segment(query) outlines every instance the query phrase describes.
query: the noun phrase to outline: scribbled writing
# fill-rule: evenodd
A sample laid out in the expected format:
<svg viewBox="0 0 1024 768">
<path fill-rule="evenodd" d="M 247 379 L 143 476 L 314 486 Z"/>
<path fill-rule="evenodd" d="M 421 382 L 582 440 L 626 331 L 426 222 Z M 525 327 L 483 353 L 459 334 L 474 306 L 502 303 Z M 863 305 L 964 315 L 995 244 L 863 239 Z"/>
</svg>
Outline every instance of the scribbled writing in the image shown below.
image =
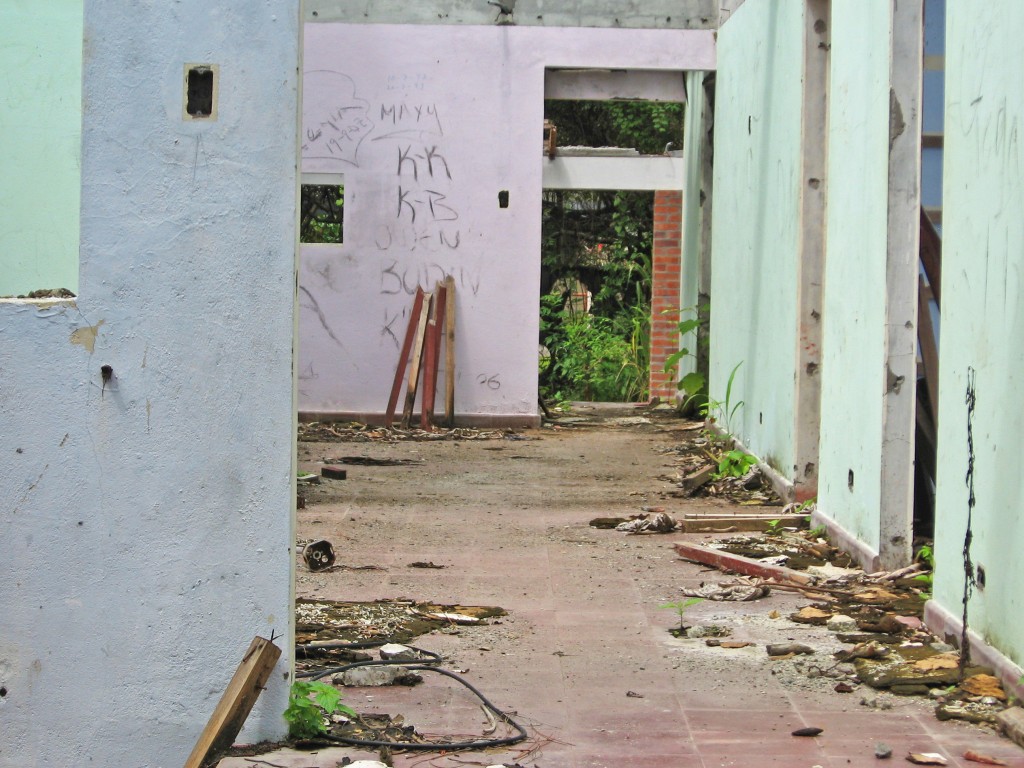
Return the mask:
<svg viewBox="0 0 1024 768">
<path fill-rule="evenodd" d="M 304 87 L 308 96 L 303 110 L 302 153 L 304 158 L 335 160 L 357 166 L 359 148 L 364 139 L 374 130 L 375 125 L 370 114 L 370 102 L 357 96 L 355 84 L 348 75 L 326 70 L 319 70 L 305 73 Z"/>
<path fill-rule="evenodd" d="M 380 269 L 380 292 L 385 295 L 394 295 L 404 293 L 411 296 L 415 294 L 417 289 L 432 290 L 433 286 L 451 275 L 461 289 L 470 291 L 474 296 L 478 294 L 480 287 L 480 271 L 459 266 L 446 269 L 438 263 L 422 263 L 400 268 L 397 260 L 393 260 Z"/>
<path fill-rule="evenodd" d="M 489 375 L 485 373 L 481 373 L 476 376 L 477 383 L 493 391 L 500 390 L 501 387 L 500 374 L 495 374 Z"/>
</svg>

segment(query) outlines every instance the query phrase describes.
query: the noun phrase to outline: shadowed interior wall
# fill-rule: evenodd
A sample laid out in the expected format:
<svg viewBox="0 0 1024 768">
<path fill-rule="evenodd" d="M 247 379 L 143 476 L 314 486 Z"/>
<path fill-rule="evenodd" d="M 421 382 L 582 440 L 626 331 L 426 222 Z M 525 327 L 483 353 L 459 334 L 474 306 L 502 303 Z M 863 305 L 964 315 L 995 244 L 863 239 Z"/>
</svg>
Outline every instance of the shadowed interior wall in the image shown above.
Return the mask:
<svg viewBox="0 0 1024 768">
<path fill-rule="evenodd" d="M 975 570 L 984 569 L 985 584 L 974 589 L 967 623 L 978 635 L 1019 665 L 1024 664 L 1024 615 L 1021 586 L 1024 581 L 1024 563 L 1020 555 L 1024 531 L 1020 461 L 1024 420 L 1019 386 L 1024 373 L 1024 309 L 1021 298 L 1024 245 L 1024 168 L 1020 145 L 1020 127 L 1024 119 L 1024 93 L 1020 88 L 1020 74 L 1024 69 L 1024 50 L 1020 45 L 1024 8 L 1014 1 L 1002 0 L 996 3 L 950 2 L 947 11 L 946 66 L 946 137 L 944 166 L 943 275 L 938 468 L 935 551 L 938 563 L 933 598 L 949 615 L 960 618 L 964 579 L 962 552 L 969 513 L 967 475 L 972 466 L 975 503 L 972 515 L 970 557 Z M 966 400 L 972 372 L 975 405 L 972 418 Z M 973 454 L 969 447 L 968 422 L 972 426 Z"/>
<path fill-rule="evenodd" d="M 712 256 L 710 396 L 723 407 L 714 409 L 720 425 L 741 439 L 747 447 L 787 478 L 793 478 L 795 454 L 794 426 L 797 322 L 796 312 L 801 218 L 800 195 L 803 37 L 803 3 L 748 0 L 724 24 L 718 35 L 718 66 L 715 111 L 714 205 L 712 215 Z M 735 369 L 727 410 L 725 402 L 728 383 Z"/>
<path fill-rule="evenodd" d="M 77 301 L 0 301 L 0 579 L 0 687 L 0 766 L 182 766 L 252 639 L 275 631 L 283 648 L 292 641 L 294 400 L 292 370 L 298 129 L 299 3 L 295 0 L 195 0 L 127 6 L 120 0 L 89 0 L 84 21 L 81 246 L 81 286 Z M 283 736 L 291 653 L 285 652 L 241 735 L 246 742 Z M 182 113 L 186 64 L 218 66 L 217 119 L 187 120 Z"/>
<path fill-rule="evenodd" d="M 43 3 L 3 2 L 0 7 L 0 167 L 4 170 L 0 178 L 0 296 L 24 294 L 34 290 L 63 288 L 78 291 L 81 115 L 82 31 L 83 0 L 53 0 Z"/>
</svg>

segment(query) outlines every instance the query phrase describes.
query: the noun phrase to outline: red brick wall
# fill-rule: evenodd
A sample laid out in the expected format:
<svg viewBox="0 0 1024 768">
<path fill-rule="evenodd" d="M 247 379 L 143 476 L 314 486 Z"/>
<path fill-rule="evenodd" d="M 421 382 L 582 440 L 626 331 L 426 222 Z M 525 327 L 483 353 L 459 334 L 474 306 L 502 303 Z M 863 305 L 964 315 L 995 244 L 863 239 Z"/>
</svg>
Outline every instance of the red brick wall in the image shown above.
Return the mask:
<svg viewBox="0 0 1024 768">
<path fill-rule="evenodd" d="M 654 199 L 652 305 L 650 362 L 650 397 L 673 398 L 677 392 L 675 380 L 663 371 L 666 358 L 678 350 L 679 338 L 677 327 L 680 304 L 681 240 L 682 234 L 682 191 L 656 191 Z"/>
</svg>

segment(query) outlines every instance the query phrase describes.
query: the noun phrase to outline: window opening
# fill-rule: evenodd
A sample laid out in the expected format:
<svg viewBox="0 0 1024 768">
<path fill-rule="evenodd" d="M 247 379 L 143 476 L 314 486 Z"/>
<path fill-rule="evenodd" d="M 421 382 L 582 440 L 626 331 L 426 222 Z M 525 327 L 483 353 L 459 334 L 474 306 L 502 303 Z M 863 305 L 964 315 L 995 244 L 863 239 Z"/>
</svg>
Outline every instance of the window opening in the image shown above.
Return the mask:
<svg viewBox="0 0 1024 768">
<path fill-rule="evenodd" d="M 343 244 L 344 197 L 344 186 L 336 184 L 327 185 L 311 184 L 302 184 L 301 192 L 300 243 L 311 243 Z"/>
</svg>

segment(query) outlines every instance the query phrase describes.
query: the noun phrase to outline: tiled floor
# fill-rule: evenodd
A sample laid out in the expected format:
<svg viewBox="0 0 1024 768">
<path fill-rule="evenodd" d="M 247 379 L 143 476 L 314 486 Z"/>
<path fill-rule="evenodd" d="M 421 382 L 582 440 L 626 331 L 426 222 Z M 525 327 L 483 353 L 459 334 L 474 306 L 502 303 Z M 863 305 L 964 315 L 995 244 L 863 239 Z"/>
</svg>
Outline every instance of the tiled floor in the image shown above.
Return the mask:
<svg viewBox="0 0 1024 768">
<path fill-rule="evenodd" d="M 781 592 L 751 604 L 701 603 L 686 612 L 693 621 L 730 625 L 735 637 L 759 643 L 744 650 L 710 649 L 700 640 L 675 640 L 668 631 L 678 618 L 659 604 L 679 597 L 679 587 L 721 577 L 675 558 L 670 545 L 678 536 L 631 536 L 587 526 L 591 517 L 633 513 L 643 504 L 664 504 L 670 513 L 681 513 L 684 502 L 656 495 L 670 486 L 656 479 L 668 462 L 656 449 L 672 443 L 672 433 L 618 430 L 567 432 L 554 439 L 517 442 L 509 452 L 532 459 L 512 462 L 484 443 L 357 446 L 367 456 L 405 457 L 415 448 L 428 464 L 419 469 L 352 468 L 344 500 L 300 512 L 299 536 L 334 540 L 341 562 L 350 565 L 376 564 L 388 570 L 299 574 L 299 595 L 344 600 L 407 597 L 435 601 L 501 605 L 510 612 L 500 623 L 421 636 L 416 644 L 444 654 L 448 664 L 530 729 L 531 740 L 518 749 L 445 755 L 436 752 L 395 755 L 395 766 L 486 766 L 505 763 L 538 768 L 813 768 L 875 768 L 886 763 L 873 756 L 877 741 L 893 748 L 892 764 L 904 764 L 908 751 L 942 753 L 952 766 L 973 766 L 961 757 L 968 748 L 1024 767 L 1024 751 L 989 730 L 935 720 L 927 700 L 886 697 L 894 708 L 880 712 L 859 703 L 871 690 L 838 695 L 827 682 L 789 679 L 781 672 L 793 662 L 768 662 L 762 645 L 791 638 L 819 647 L 822 664 L 831 664 L 829 634 L 767 616 L 776 609 L 784 616 L 808 600 Z M 435 675 L 415 689 L 346 691 L 345 701 L 360 710 L 400 712 L 423 733 L 479 733 L 486 722 L 472 697 Z M 333 748 L 313 754 L 278 753 L 222 761 L 222 768 L 267 765 L 334 768 L 343 756 L 373 758 L 373 752 Z M 799 739 L 790 732 L 805 725 L 823 728 L 821 736 Z M 443 570 L 412 570 L 405 566 L 415 559 L 446 565 Z M 575 474 L 589 478 L 581 501 Z"/>
</svg>

